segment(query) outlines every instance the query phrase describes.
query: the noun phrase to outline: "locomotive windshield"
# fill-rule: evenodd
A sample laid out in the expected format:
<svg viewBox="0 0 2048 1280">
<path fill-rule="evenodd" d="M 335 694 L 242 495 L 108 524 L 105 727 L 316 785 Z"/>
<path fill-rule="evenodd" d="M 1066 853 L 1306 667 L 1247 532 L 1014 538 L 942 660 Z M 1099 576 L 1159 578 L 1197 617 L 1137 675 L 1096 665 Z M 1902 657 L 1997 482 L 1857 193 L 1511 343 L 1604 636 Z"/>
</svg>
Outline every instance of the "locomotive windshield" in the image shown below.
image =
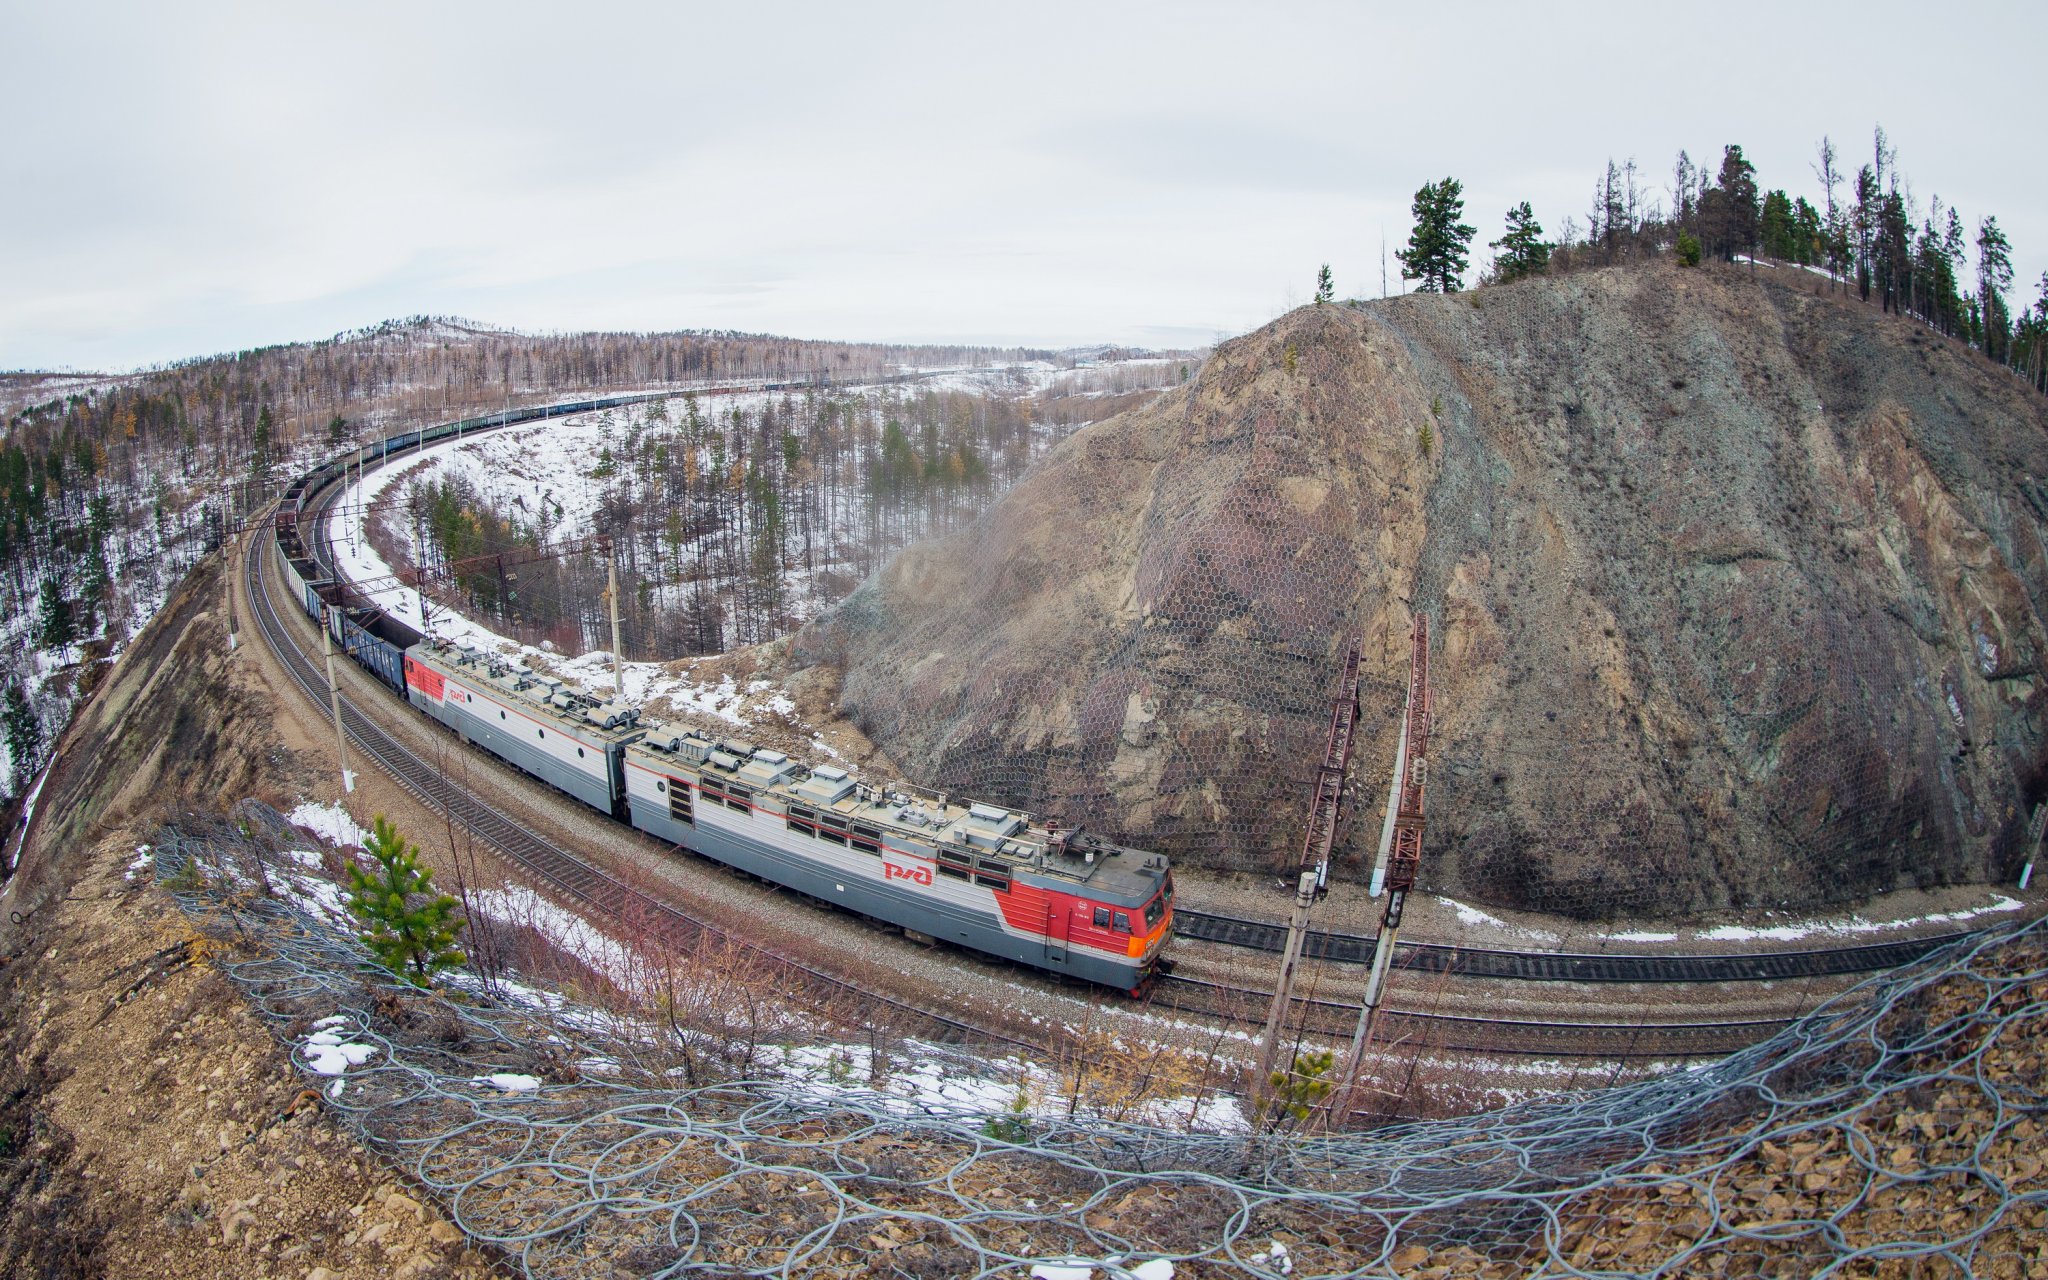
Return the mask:
<svg viewBox="0 0 2048 1280">
<path fill-rule="evenodd" d="M 1144 909 L 1145 926 L 1148 933 L 1158 925 L 1165 912 L 1169 896 L 1169 891 L 1163 891 L 1149 902 Z"/>
</svg>

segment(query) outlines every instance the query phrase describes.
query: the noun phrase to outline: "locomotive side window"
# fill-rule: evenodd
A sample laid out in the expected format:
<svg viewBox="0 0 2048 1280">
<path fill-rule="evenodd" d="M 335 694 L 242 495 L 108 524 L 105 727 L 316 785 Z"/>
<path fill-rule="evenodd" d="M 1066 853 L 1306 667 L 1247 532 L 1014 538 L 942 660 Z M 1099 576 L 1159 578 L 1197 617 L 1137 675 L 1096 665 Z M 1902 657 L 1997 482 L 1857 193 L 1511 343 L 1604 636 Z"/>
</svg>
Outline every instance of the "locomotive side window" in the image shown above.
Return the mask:
<svg viewBox="0 0 2048 1280">
<path fill-rule="evenodd" d="M 941 874 L 964 880 L 970 878 L 970 859 L 962 852 L 942 847 L 937 853 L 938 869 Z"/>
<path fill-rule="evenodd" d="M 1146 928 L 1148 932 L 1157 926 L 1164 913 L 1166 900 L 1164 895 L 1155 897 L 1145 908 L 1144 913 Z"/>
<path fill-rule="evenodd" d="M 1093 910 L 1093 925 L 1100 928 L 1109 928 L 1111 922 L 1110 911 L 1106 908 L 1098 907 Z"/>
<path fill-rule="evenodd" d="M 1127 913 L 1120 911 L 1114 913 L 1114 930 L 1121 932 L 1130 933 L 1130 920 Z"/>
</svg>

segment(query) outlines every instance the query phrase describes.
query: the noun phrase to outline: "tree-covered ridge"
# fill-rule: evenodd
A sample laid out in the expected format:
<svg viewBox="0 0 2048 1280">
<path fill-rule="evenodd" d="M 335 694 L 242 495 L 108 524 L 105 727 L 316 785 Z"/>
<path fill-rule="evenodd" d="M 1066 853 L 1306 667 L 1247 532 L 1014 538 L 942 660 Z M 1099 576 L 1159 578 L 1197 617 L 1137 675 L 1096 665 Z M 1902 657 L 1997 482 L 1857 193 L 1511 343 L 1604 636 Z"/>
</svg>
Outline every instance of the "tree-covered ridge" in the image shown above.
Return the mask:
<svg viewBox="0 0 2048 1280">
<path fill-rule="evenodd" d="M 105 656 L 115 650 L 200 555 L 219 543 L 222 529 L 243 522 L 301 468 L 352 443 L 422 423 L 559 399 L 566 394 L 654 389 L 670 383 L 847 382 L 896 376 L 907 368 L 1008 363 L 1049 353 L 1011 349 L 818 342 L 729 333 L 523 335 L 445 319 L 415 316 L 320 342 L 266 347 L 115 376 L 0 374 L 0 634 L 8 658 L 0 673 L 0 696 L 9 703 L 0 796 L 21 794 Z M 1048 405 L 1048 417 L 1073 411 Z"/>
<path fill-rule="evenodd" d="M 1510 208 L 1481 285 L 1511 282 L 1535 274 L 1611 265 L 1669 251 L 1688 266 L 1709 254 L 1725 262 L 1762 259 L 1823 272 L 1868 303 L 1921 320 L 1945 335 L 1966 342 L 2048 393 L 2048 272 L 2039 280 L 2037 300 L 2013 310 L 2011 244 L 1994 215 L 1982 215 L 1972 227 L 1959 209 L 1934 194 L 1921 204 L 1882 128 L 1874 130 L 1870 160 L 1850 172 L 1833 140 L 1823 137 L 1814 154 L 1812 199 L 1784 188 L 1765 188 L 1740 145 L 1727 145 L 1711 170 L 1680 150 L 1666 185 L 1655 184 L 1632 158 L 1620 165 L 1610 160 L 1597 179 L 1584 222 L 1567 215 L 1551 242 L 1527 200 Z M 1403 276 L 1423 291 L 1460 289 L 1472 228 L 1463 224 L 1462 186 L 1449 177 L 1417 189 L 1409 244 L 1397 252 Z"/>
</svg>

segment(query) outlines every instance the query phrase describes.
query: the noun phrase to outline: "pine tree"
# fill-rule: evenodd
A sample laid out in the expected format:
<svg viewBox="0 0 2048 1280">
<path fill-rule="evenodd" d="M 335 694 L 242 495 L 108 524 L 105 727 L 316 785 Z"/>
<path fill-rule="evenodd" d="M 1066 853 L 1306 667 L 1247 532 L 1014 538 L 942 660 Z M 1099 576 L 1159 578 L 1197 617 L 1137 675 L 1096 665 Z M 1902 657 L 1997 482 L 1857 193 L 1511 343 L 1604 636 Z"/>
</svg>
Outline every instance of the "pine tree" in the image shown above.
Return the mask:
<svg viewBox="0 0 2048 1280">
<path fill-rule="evenodd" d="M 259 478 L 267 473 L 270 460 L 270 450 L 274 421 L 270 407 L 266 404 L 261 407 L 252 440 L 251 474 Z"/>
<path fill-rule="evenodd" d="M 1417 280 L 1420 291 L 1454 292 L 1462 287 L 1462 275 L 1468 263 L 1468 247 L 1476 229 L 1458 222 L 1463 212 L 1462 183 L 1448 177 L 1436 183 L 1427 183 L 1416 192 L 1411 209 L 1415 222 L 1407 248 L 1396 252 L 1404 280 Z"/>
<path fill-rule="evenodd" d="M 1763 255 L 1779 261 L 1793 262 L 1798 260 L 1797 224 L 1792 200 L 1783 190 L 1775 189 L 1766 194 L 1762 204 L 1760 226 Z"/>
<path fill-rule="evenodd" d="M 2009 242 L 1992 216 L 1981 220 L 1977 243 L 1979 260 L 1978 277 L 1983 350 L 1993 358 L 2001 361 L 2005 358 L 2008 333 L 2008 313 L 2003 292 L 2010 287 L 2013 277 Z"/>
<path fill-rule="evenodd" d="M 1498 253 L 1496 269 L 1501 282 L 1510 282 L 1540 273 L 1547 267 L 1551 246 L 1542 240 L 1543 228 L 1535 219 L 1530 204 L 1525 201 L 1507 211 L 1505 236 L 1489 245 Z"/>
<path fill-rule="evenodd" d="M 339 445 L 344 439 L 347 426 L 346 418 L 337 415 L 331 418 L 327 431 L 327 440 L 330 445 Z"/>
<path fill-rule="evenodd" d="M 17 680 L 9 683 L 5 696 L 4 710 L 0 710 L 0 730 L 4 735 L 13 771 L 13 787 L 17 794 L 25 791 L 41 762 L 42 730 L 39 719 Z"/>
<path fill-rule="evenodd" d="M 456 900 L 433 889 L 431 871 L 417 866 L 417 850 L 409 844 L 381 813 L 373 818 L 373 831 L 365 847 L 380 869 L 373 875 L 350 863 L 350 909 L 366 925 L 358 937 L 385 965 L 417 986 L 426 986 L 432 973 L 463 963 L 467 957 L 452 944 L 465 922 L 455 914 Z"/>
<path fill-rule="evenodd" d="M 1740 145 L 1727 145 L 1716 183 L 1701 199 L 1700 214 L 1707 249 L 1725 260 L 1732 261 L 1738 252 L 1752 251 L 1757 244 L 1760 218 L 1759 200 L 1754 167 L 1745 159 Z"/>
<path fill-rule="evenodd" d="M 45 649 L 60 650 L 69 646 L 76 638 L 76 630 L 72 610 L 60 584 L 54 578 L 44 579 L 41 590 L 38 624 L 38 638 L 40 646 Z"/>
<path fill-rule="evenodd" d="M 1323 264 L 1319 271 L 1314 301 L 1318 305 L 1332 302 L 1334 294 L 1333 281 L 1331 269 L 1328 264 Z"/>
</svg>

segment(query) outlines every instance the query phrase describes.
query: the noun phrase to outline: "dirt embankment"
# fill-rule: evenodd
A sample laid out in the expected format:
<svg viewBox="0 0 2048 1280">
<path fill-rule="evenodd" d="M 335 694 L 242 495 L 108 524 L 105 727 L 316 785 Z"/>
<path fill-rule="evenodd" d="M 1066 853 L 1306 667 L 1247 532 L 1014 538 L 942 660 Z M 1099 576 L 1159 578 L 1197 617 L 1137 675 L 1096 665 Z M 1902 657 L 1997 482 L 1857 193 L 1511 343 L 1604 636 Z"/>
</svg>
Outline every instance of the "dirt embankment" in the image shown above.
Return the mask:
<svg viewBox="0 0 2048 1280">
<path fill-rule="evenodd" d="M 1993 882 L 2017 871 L 2030 807 L 2048 791 L 2048 703 L 2039 668 L 2048 646 L 2048 419 L 2042 399 L 1965 348 L 1804 280 L 1654 264 L 1455 295 L 1301 309 L 1222 347 L 1188 386 L 1068 440 L 970 532 L 909 550 L 794 644 L 798 658 L 839 680 L 845 713 L 917 781 L 1032 808 L 1209 866 L 1274 866 L 1293 859 L 1344 635 L 1364 636 L 1366 677 L 1353 856 L 1375 846 L 1416 611 L 1430 617 L 1437 707 L 1425 884 L 1466 899 L 1585 916 L 1835 904 L 1901 886 Z"/>
<path fill-rule="evenodd" d="M 320 760 L 295 753 L 271 696 L 243 657 L 225 654 L 217 562 L 194 575 L 116 668 L 61 741 L 20 868 L 0 902 L 22 918 L 0 925 L 0 1243 L 0 1276 L 315 1277 L 480 1275 L 485 1264 L 463 1250 L 459 1232 L 410 1198 L 323 1113 L 269 1033 L 205 959 L 205 943 L 134 862 L 138 842 L 185 806 L 214 811 L 240 796 L 308 791 Z"/>
</svg>

